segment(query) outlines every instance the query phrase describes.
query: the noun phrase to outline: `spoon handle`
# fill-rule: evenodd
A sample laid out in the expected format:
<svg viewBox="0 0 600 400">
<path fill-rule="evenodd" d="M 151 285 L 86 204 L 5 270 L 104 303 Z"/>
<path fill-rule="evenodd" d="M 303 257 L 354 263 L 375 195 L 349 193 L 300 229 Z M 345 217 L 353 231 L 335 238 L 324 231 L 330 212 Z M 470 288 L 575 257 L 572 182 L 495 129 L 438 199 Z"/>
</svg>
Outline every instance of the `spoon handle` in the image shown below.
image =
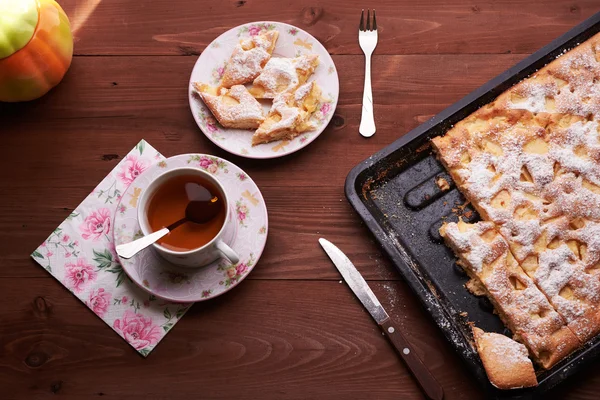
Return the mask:
<svg viewBox="0 0 600 400">
<path fill-rule="evenodd" d="M 153 233 L 128 243 L 123 244 L 116 246 L 116 251 L 119 256 L 125 259 L 129 259 L 139 252 L 155 242 L 170 232 L 168 228 L 162 228 L 162 229 Z"/>
</svg>

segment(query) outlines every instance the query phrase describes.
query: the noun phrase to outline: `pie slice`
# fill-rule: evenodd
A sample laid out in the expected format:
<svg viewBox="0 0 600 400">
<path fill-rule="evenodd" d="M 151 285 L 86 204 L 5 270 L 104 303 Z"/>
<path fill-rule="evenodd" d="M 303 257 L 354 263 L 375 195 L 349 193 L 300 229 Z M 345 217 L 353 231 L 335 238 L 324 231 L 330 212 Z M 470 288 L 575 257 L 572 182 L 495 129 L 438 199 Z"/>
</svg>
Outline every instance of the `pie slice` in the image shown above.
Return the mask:
<svg viewBox="0 0 600 400">
<path fill-rule="evenodd" d="M 274 49 L 279 34 L 275 29 L 240 41 L 236 46 L 225 68 L 221 82 L 221 87 L 229 88 L 233 86 L 252 82 L 260 73 L 270 58 Z"/>
<path fill-rule="evenodd" d="M 310 117 L 314 113 L 318 106 L 321 95 L 321 88 L 313 81 L 302 86 L 294 93 L 284 93 L 279 95 L 274 99 L 272 108 L 264 121 L 258 128 L 252 138 L 252 146 L 279 140 L 290 140 L 304 132 L 315 128 L 309 121 Z"/>
<path fill-rule="evenodd" d="M 313 73 L 319 62 L 318 55 L 304 55 L 294 58 L 271 58 L 267 63 L 260 75 L 255 79 L 253 85 L 248 91 L 257 98 L 271 99 L 282 93 L 295 91 L 295 89 L 304 84 Z"/>
<path fill-rule="evenodd" d="M 490 382 L 496 387 L 503 390 L 510 389 L 514 389 L 537 386 L 538 384 L 532 363 L 528 356 L 527 350 L 525 346 L 501 334 L 485 332 L 479 328 L 473 326 L 472 329 L 474 339 L 478 353 L 482 361 Z"/>
<path fill-rule="evenodd" d="M 218 121 L 224 128 L 243 129 L 257 129 L 264 120 L 264 116 L 262 107 L 258 101 L 249 93 L 245 86 L 241 85 L 234 85 L 230 89 L 222 88 L 218 89 L 202 83 L 194 82 L 193 86 L 201 98 Z"/>
<path fill-rule="evenodd" d="M 582 219 L 569 219 L 565 217 L 559 217 L 541 224 L 538 231 L 531 231 L 526 240 L 509 239 L 511 249 L 519 261 L 523 269 L 546 296 L 574 334 L 578 337 L 581 342 L 585 342 L 600 332 L 600 282 L 597 275 L 600 267 L 600 224 Z"/>
<path fill-rule="evenodd" d="M 534 360 L 544 368 L 548 369 L 580 346 L 579 341 L 534 282 L 521 268 L 510 252 L 506 241 L 497 231 L 495 225 L 490 222 L 479 222 L 475 224 L 468 224 L 461 220 L 457 223 L 444 224 L 440 230 L 441 235 L 459 258 L 459 263 L 473 281 L 467 287 L 477 287 L 478 293 L 486 295 L 492 303 L 503 322 L 513 333 L 514 339 L 523 343 L 530 351 Z"/>
</svg>

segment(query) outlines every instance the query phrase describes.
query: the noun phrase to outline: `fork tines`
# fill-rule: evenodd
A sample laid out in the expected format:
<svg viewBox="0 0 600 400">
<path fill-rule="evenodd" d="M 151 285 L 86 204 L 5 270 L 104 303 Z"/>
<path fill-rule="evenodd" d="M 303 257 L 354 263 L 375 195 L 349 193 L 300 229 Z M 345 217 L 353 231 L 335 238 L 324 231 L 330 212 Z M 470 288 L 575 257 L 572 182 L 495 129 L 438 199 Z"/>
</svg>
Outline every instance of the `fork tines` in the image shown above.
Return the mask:
<svg viewBox="0 0 600 400">
<path fill-rule="evenodd" d="M 371 26 L 370 9 L 367 10 L 367 16 L 366 27 L 365 29 L 364 18 L 364 8 L 361 12 L 361 17 L 360 22 L 359 31 L 375 31 L 377 30 L 376 17 L 375 9 L 373 9 L 373 12 L 372 29 Z"/>
</svg>

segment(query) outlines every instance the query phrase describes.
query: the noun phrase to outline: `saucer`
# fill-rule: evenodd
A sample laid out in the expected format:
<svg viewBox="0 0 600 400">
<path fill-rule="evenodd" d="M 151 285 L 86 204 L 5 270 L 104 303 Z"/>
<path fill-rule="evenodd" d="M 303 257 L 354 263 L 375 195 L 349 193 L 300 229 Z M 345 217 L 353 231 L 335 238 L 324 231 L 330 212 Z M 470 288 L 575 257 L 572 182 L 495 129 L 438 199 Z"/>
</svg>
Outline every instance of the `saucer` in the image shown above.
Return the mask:
<svg viewBox="0 0 600 400">
<path fill-rule="evenodd" d="M 230 206 L 231 222 L 224 236 L 225 242 L 233 248 L 240 257 L 240 262 L 234 266 L 225 259 L 220 259 L 203 267 L 197 268 L 178 267 L 166 261 L 151 246 L 129 259 L 120 258 L 123 269 L 132 281 L 155 296 L 170 301 L 181 303 L 202 301 L 216 297 L 236 286 L 247 276 L 257 263 L 265 247 L 268 230 L 268 219 L 267 210 L 261 193 L 254 181 L 240 168 L 226 160 L 213 156 L 201 154 L 185 154 L 172 157 L 159 162 L 140 174 L 122 195 L 114 220 L 114 238 L 115 246 L 134 240 L 142 235 L 137 218 L 138 199 L 154 178 L 167 171 L 181 167 L 199 167 L 214 175 L 223 186 L 232 204 Z"/>
<path fill-rule="evenodd" d="M 204 134 L 215 144 L 228 152 L 247 158 L 264 159 L 280 157 L 297 151 L 307 146 L 321 134 L 331 120 L 337 104 L 339 93 L 339 83 L 337 71 L 330 55 L 321 43 L 310 34 L 297 27 L 279 22 L 262 21 L 241 25 L 224 33 L 214 40 L 200 55 L 193 69 L 188 87 L 189 102 L 194 119 Z M 275 29 L 279 32 L 279 37 L 272 57 L 297 57 L 301 55 L 318 54 L 320 63 L 309 81 L 316 81 L 322 90 L 323 101 L 310 120 L 317 128 L 302 134 L 290 141 L 279 141 L 253 146 L 251 144 L 252 130 L 229 129 L 221 127 L 199 97 L 192 92 L 191 82 L 203 82 L 214 86 L 218 84 L 222 76 L 225 65 L 229 59 L 234 48 L 242 39 L 257 35 L 263 31 Z M 271 101 L 264 101 L 263 106 L 266 114 L 271 106 Z"/>
</svg>

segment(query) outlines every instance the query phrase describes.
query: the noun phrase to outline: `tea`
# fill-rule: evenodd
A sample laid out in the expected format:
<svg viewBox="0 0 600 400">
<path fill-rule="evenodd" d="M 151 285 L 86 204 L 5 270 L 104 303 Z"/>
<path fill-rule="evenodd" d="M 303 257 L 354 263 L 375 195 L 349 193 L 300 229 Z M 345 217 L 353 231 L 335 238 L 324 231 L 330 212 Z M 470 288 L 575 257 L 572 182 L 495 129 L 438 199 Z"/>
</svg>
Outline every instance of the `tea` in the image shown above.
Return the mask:
<svg viewBox="0 0 600 400">
<path fill-rule="evenodd" d="M 185 211 L 189 201 L 185 186 L 188 182 L 195 183 L 210 191 L 214 195 L 221 197 L 220 190 L 213 184 L 200 176 L 190 174 L 171 177 L 160 185 L 149 201 L 147 212 L 148 223 L 153 232 L 168 226 L 185 217 Z M 201 224 L 190 222 L 186 222 L 178 227 L 162 238 L 157 243 L 166 248 L 173 251 L 189 251 L 203 246 L 211 241 L 220 231 L 224 223 L 226 214 L 224 200 L 220 202 L 220 208 L 216 214 L 210 221 Z"/>
</svg>

